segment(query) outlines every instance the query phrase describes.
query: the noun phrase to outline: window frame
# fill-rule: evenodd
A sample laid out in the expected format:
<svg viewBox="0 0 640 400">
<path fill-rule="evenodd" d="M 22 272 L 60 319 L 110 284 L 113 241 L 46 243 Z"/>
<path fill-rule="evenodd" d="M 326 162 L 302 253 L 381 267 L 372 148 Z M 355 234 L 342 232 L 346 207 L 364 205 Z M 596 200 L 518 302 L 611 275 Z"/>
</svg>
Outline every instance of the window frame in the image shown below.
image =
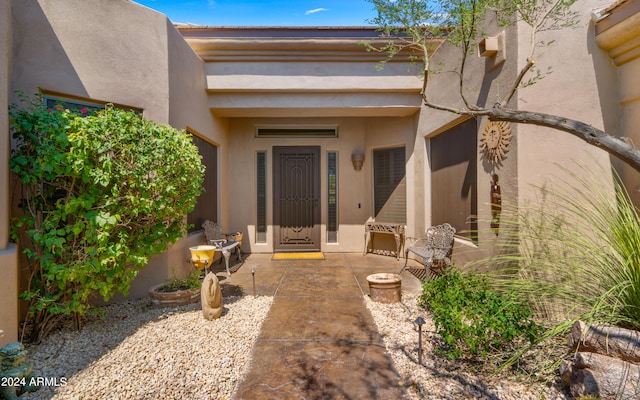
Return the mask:
<svg viewBox="0 0 640 400">
<path fill-rule="evenodd" d="M 327 151 L 327 228 L 326 237 L 327 243 L 338 243 L 339 217 L 339 155 L 338 151 Z"/>
<path fill-rule="evenodd" d="M 256 243 L 267 243 L 267 235 L 268 225 L 267 221 L 268 201 L 267 190 L 268 192 L 268 156 L 266 150 L 256 151 L 256 165 L 255 169 L 256 173 L 256 226 L 255 224 Z"/>
<path fill-rule="evenodd" d="M 193 143 L 197 147 L 203 163 L 206 168 L 203 184 L 204 190 L 197 199 L 194 209 L 187 216 L 187 222 L 190 226 L 188 232 L 189 233 L 195 232 L 202 229 L 202 225 L 206 219 L 214 222 L 218 222 L 218 169 L 219 147 L 187 127 L 187 133 L 191 135 Z M 208 153 L 203 154 L 203 150 L 200 145 L 210 146 L 205 149 L 213 152 L 213 159 L 207 159 L 206 156 L 212 155 Z M 205 200 L 207 204 L 202 203 Z"/>
<path fill-rule="evenodd" d="M 372 149 L 372 166 L 373 214 L 376 221 L 407 224 L 406 174 L 406 145 L 405 144 Z M 397 202 L 401 200 L 403 201 L 399 211 L 384 212 L 390 198 L 393 201 L 392 206 Z M 388 187 L 381 193 L 382 187 L 378 186 L 380 180 L 389 180 L 383 185 Z M 379 170 L 385 166 L 380 165 L 380 157 L 386 157 L 387 159 L 383 161 L 389 169 Z M 403 193 L 396 193 L 396 189 L 402 185 Z M 400 195 L 401 199 L 392 199 L 392 197 Z M 385 198 L 381 205 L 379 202 L 381 198 Z M 380 177 L 381 173 L 389 175 Z M 396 158 L 401 156 L 400 163 Z M 400 169 L 393 168 L 401 165 Z"/>
</svg>

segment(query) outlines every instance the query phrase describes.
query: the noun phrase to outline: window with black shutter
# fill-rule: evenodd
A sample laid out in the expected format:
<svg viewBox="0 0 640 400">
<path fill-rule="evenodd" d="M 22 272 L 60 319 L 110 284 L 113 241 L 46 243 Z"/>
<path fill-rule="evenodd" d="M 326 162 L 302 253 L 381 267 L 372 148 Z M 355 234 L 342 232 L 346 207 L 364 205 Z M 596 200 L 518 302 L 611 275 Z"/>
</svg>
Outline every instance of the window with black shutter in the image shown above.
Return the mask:
<svg viewBox="0 0 640 400">
<path fill-rule="evenodd" d="M 405 146 L 377 149 L 373 150 L 374 186 L 374 209 L 376 222 L 385 222 L 406 223 L 406 189 Z"/>
<path fill-rule="evenodd" d="M 190 232 L 202 229 L 202 225 L 206 219 L 217 222 L 217 157 L 218 147 L 197 136 L 192 135 L 193 142 L 198 148 L 202 158 L 202 162 L 206 169 L 203 183 L 204 191 L 198 198 L 195 208 L 187 217 L 187 221 L 190 226 Z"/>
</svg>

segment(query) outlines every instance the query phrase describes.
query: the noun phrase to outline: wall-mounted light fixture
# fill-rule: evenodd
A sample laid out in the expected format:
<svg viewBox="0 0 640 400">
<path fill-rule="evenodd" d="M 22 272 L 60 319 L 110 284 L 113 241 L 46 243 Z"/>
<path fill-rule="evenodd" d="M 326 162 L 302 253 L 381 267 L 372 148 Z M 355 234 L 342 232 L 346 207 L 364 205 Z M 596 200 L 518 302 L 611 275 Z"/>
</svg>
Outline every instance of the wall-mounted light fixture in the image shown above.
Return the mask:
<svg viewBox="0 0 640 400">
<path fill-rule="evenodd" d="M 492 57 L 496 55 L 499 49 L 499 45 L 498 36 L 490 37 L 485 38 L 479 43 L 478 47 L 479 57 Z"/>
<path fill-rule="evenodd" d="M 358 171 L 361 170 L 364 160 L 365 157 L 364 154 L 358 151 L 356 151 L 351 155 L 351 159 L 353 164 L 354 170 Z"/>
<path fill-rule="evenodd" d="M 506 35 L 504 31 L 502 31 L 493 36 L 482 39 L 478 45 L 478 56 L 486 58 L 486 72 L 491 71 L 503 64 L 506 59 L 506 48 L 505 44 L 506 40 Z"/>
</svg>

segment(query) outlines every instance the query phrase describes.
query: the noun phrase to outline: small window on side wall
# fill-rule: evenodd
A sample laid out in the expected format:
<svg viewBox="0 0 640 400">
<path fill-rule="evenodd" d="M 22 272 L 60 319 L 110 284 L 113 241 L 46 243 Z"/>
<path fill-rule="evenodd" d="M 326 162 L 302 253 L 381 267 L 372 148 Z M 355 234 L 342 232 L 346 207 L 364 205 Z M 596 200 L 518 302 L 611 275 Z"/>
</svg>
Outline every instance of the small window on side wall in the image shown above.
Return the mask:
<svg viewBox="0 0 640 400">
<path fill-rule="evenodd" d="M 83 115 L 93 114 L 101 110 L 104 110 L 108 103 L 104 102 L 94 101 L 86 99 L 73 99 L 62 96 L 45 94 L 43 98 L 44 102 L 47 107 L 52 109 L 58 107 L 69 110 L 72 112 Z M 142 110 L 137 108 L 117 104 L 113 104 L 115 108 L 126 110 L 130 110 L 138 114 L 142 114 Z"/>
<path fill-rule="evenodd" d="M 202 224 L 207 220 L 217 222 L 217 195 L 218 191 L 217 186 L 217 169 L 218 147 L 199 137 L 192 134 L 193 143 L 198 147 L 202 162 L 206 169 L 203 183 L 204 191 L 198 198 L 194 209 L 187 217 L 187 223 L 190 225 L 189 232 L 196 231 L 202 229 Z"/>
</svg>

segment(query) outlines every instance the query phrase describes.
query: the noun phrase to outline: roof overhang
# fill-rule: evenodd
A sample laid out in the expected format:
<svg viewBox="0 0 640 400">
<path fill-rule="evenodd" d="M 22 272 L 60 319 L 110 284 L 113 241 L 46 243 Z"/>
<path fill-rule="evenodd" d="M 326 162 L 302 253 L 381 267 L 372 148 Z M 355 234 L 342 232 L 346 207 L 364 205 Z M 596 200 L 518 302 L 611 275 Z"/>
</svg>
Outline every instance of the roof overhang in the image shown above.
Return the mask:
<svg viewBox="0 0 640 400">
<path fill-rule="evenodd" d="M 207 62 L 237 61 L 241 60 L 258 62 L 271 60 L 284 61 L 336 61 L 377 62 L 384 58 L 383 54 L 375 52 L 368 52 L 362 43 L 367 42 L 381 44 L 402 39 L 398 38 L 383 38 L 373 27 L 197 27 L 177 27 L 187 42 L 202 59 Z M 392 62 L 409 62 L 410 53 L 406 52 L 397 56 Z"/>
<path fill-rule="evenodd" d="M 364 42 L 381 44 L 402 38 L 382 38 L 373 27 L 273 27 L 236 28 L 206 27 L 178 27 L 186 41 L 207 64 L 206 89 L 209 94 L 209 106 L 215 115 L 227 117 L 298 117 L 302 116 L 319 117 L 407 116 L 415 113 L 421 108 L 422 66 L 413 64 L 414 57 L 408 52 L 398 55 L 381 71 L 375 67 L 387 55 L 373 51 L 367 51 Z M 441 42 L 434 40 L 434 49 Z"/>
<path fill-rule="evenodd" d="M 622 0 L 615 3 L 609 7 L 602 11 L 595 25 L 596 41 L 599 47 L 607 51 L 614 62 L 618 66 L 637 58 L 640 57 L 640 0 Z"/>
</svg>

